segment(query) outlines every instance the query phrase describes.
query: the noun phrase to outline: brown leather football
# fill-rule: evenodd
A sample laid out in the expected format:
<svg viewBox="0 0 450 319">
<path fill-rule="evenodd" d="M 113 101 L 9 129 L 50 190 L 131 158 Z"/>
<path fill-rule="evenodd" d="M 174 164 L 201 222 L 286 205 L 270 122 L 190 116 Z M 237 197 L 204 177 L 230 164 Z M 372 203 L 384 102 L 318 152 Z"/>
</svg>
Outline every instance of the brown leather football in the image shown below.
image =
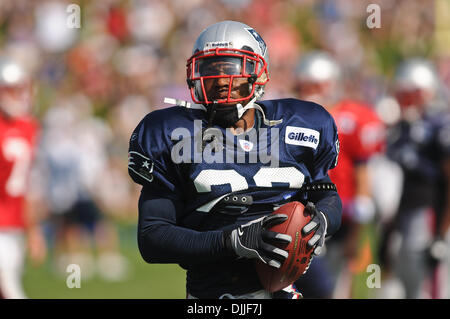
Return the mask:
<svg viewBox="0 0 450 319">
<path fill-rule="evenodd" d="M 277 245 L 278 247 L 288 251 L 289 255 L 280 268 L 275 268 L 264 263 L 258 260 L 256 262 L 256 269 L 261 283 L 265 289 L 271 292 L 280 290 L 288 286 L 298 279 L 303 274 L 307 268 L 313 252 L 313 248 L 307 246 L 308 240 L 313 236 L 314 231 L 305 236 L 302 233 L 302 229 L 311 219 L 310 215 L 304 211 L 304 205 L 298 201 L 293 201 L 282 206 L 272 213 L 275 214 L 285 214 L 289 218 L 283 223 L 273 226 L 270 230 L 281 233 L 287 234 L 292 237 L 292 241 L 286 246 Z"/>
</svg>

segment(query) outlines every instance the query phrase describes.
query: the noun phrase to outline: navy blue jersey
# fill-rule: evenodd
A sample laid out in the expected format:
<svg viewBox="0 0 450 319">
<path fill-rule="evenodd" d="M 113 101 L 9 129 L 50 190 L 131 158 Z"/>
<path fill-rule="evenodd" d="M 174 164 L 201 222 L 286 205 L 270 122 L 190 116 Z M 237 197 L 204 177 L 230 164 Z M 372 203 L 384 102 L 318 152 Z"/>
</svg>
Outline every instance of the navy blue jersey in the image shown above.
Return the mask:
<svg viewBox="0 0 450 319">
<path fill-rule="evenodd" d="M 442 202 L 442 192 L 444 184 L 442 166 L 444 160 L 449 158 L 450 154 L 450 112 L 442 112 L 438 114 L 428 115 L 414 122 L 401 121 L 394 126 L 389 132 L 387 153 L 389 157 L 399 163 L 403 169 L 404 175 L 403 192 L 400 207 L 402 211 L 409 210 L 425 206 L 433 206 L 437 203 Z"/>
<path fill-rule="evenodd" d="M 212 159 L 209 145 L 201 152 L 201 128 L 199 124 L 206 126 L 206 120 L 204 111 L 173 107 L 155 111 L 147 115 L 139 124 L 132 135 L 129 152 L 129 172 L 134 181 L 150 189 L 157 196 L 184 201 L 186 216 L 197 211 L 208 212 L 216 201 L 233 192 L 244 192 L 252 197 L 254 203 L 279 203 L 286 200 L 306 183 L 323 180 L 328 175 L 328 170 L 336 165 L 338 152 L 338 140 L 336 126 L 330 114 L 322 107 L 317 104 L 291 99 L 258 102 L 264 107 L 267 119 L 283 119 L 282 123 L 273 127 L 262 124 L 256 135 L 256 140 L 264 143 L 254 143 L 252 137 L 232 136 L 223 128 L 215 127 L 223 134 L 222 149 L 214 154 Z M 195 229 L 198 225 L 187 225 Z M 189 153 L 179 155 L 183 151 Z M 179 144 L 185 145 L 184 150 Z M 277 148 L 272 146 L 277 143 Z"/>
<path fill-rule="evenodd" d="M 207 126 L 206 113 L 201 110 L 184 108 L 177 106 L 151 112 L 139 124 L 131 136 L 129 154 L 129 173 L 133 180 L 143 186 L 146 193 L 158 198 L 169 199 L 182 204 L 182 210 L 176 217 L 176 225 L 198 231 L 221 230 L 232 228 L 273 211 L 274 206 L 286 203 L 293 196 L 301 200 L 297 195 L 303 185 L 321 181 L 328 180 L 328 170 L 336 166 L 339 148 L 336 126 L 332 117 L 323 107 L 314 103 L 291 99 L 258 101 L 268 120 L 283 120 L 280 124 L 269 126 L 262 123 L 249 132 L 237 136 L 218 126 L 205 130 Z M 215 264 L 181 265 L 188 270 L 188 291 L 197 296 L 212 286 L 218 286 L 225 291 L 239 281 L 243 293 L 248 292 L 249 287 L 260 288 L 251 260 L 223 260 Z M 217 213 L 216 204 L 237 199 L 239 194 L 244 194 L 252 203 L 248 207 L 229 214 Z M 209 134 L 215 137 L 204 142 L 202 137 Z M 339 225 L 330 221 L 330 232 Z M 227 205 L 227 213 L 232 209 L 232 205 Z M 233 293 L 240 292 L 234 288 Z"/>
</svg>

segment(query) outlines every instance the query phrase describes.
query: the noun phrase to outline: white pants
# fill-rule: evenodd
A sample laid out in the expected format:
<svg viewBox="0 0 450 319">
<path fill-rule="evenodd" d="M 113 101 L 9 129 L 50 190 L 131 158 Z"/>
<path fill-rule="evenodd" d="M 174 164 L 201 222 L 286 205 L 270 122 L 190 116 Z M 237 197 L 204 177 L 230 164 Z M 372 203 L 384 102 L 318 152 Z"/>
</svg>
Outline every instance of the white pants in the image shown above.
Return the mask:
<svg viewBox="0 0 450 319">
<path fill-rule="evenodd" d="M 24 264 L 25 252 L 25 239 L 23 231 L 19 230 L 0 230 L 0 293 L 3 298 L 12 299 L 25 299 L 26 297 L 22 287 L 22 276 Z"/>
</svg>

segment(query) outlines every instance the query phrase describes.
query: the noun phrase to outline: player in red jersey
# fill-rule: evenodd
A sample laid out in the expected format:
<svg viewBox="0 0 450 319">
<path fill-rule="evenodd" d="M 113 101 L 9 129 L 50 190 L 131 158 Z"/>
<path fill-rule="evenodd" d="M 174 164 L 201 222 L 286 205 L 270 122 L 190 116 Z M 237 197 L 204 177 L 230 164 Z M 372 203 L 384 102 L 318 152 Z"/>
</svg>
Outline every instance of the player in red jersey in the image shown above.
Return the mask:
<svg viewBox="0 0 450 319">
<path fill-rule="evenodd" d="M 362 227 L 373 219 L 376 209 L 371 192 L 370 179 L 367 162 L 373 155 L 384 150 L 384 140 L 385 130 L 384 125 L 372 108 L 364 102 L 342 98 L 339 83 L 341 79 L 341 70 L 338 64 L 328 53 L 317 51 L 303 55 L 295 72 L 295 88 L 301 99 L 311 101 L 325 106 L 332 115 L 337 125 L 339 138 L 340 148 L 337 167 L 329 172 L 330 177 L 336 185 L 343 204 L 343 216 L 341 229 L 329 244 L 327 260 L 311 265 L 310 273 L 317 271 L 326 272 L 328 264 L 331 260 L 334 271 L 341 269 L 332 275 L 336 277 L 320 283 L 311 281 L 308 277 L 308 273 L 296 284 L 307 296 L 307 291 L 310 287 L 314 287 L 313 297 L 324 298 L 334 297 L 339 298 L 346 298 L 351 297 L 351 287 L 353 274 L 359 272 L 362 265 L 367 264 L 370 253 L 367 247 L 361 251 L 359 238 Z"/>
<path fill-rule="evenodd" d="M 25 257 L 26 237 L 29 241 L 29 249 L 32 257 L 42 258 L 42 238 L 30 216 L 27 212 L 26 188 L 39 128 L 37 121 L 30 116 L 30 112 L 32 93 L 32 87 L 30 78 L 21 65 L 7 57 L 0 57 L 0 296 L 4 298 L 26 298 L 25 294 L 22 288 L 21 277 Z"/>
<path fill-rule="evenodd" d="M 340 146 L 339 169 L 330 172 L 330 176 L 335 182 L 339 190 L 339 194 L 342 196 L 344 208 L 346 212 L 343 216 L 344 219 L 357 221 L 363 223 L 371 220 L 375 212 L 370 193 L 366 164 L 372 155 L 384 151 L 384 125 L 370 106 L 362 102 L 350 100 L 343 100 L 333 107 L 330 111 L 336 122 L 338 127 Z"/>
</svg>

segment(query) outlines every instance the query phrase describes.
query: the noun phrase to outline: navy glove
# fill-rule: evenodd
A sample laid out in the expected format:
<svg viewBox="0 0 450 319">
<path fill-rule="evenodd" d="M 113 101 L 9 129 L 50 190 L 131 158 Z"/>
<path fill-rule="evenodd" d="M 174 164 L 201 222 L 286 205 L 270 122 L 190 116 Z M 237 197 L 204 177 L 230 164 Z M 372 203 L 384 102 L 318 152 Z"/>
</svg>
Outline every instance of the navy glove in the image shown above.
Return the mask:
<svg viewBox="0 0 450 319">
<path fill-rule="evenodd" d="M 317 256 L 321 254 L 322 247 L 324 246 L 326 234 L 327 234 L 327 220 L 325 216 L 322 212 L 318 211 L 314 204 L 309 201 L 305 207 L 305 211 L 310 214 L 312 218 L 310 222 L 303 227 L 302 231 L 304 235 L 308 235 L 310 233 L 314 231 L 314 234 L 308 242 L 307 245 L 310 247 L 314 247 L 313 255 Z"/>
<path fill-rule="evenodd" d="M 288 257 L 288 252 L 275 246 L 267 242 L 282 244 L 289 244 L 292 240 L 291 236 L 267 230 L 276 225 L 283 223 L 288 217 L 283 214 L 273 214 L 249 222 L 233 230 L 224 232 L 224 238 L 226 247 L 240 257 L 249 258 L 254 258 L 258 259 L 264 263 L 276 268 L 280 268 L 285 259 Z"/>
</svg>

